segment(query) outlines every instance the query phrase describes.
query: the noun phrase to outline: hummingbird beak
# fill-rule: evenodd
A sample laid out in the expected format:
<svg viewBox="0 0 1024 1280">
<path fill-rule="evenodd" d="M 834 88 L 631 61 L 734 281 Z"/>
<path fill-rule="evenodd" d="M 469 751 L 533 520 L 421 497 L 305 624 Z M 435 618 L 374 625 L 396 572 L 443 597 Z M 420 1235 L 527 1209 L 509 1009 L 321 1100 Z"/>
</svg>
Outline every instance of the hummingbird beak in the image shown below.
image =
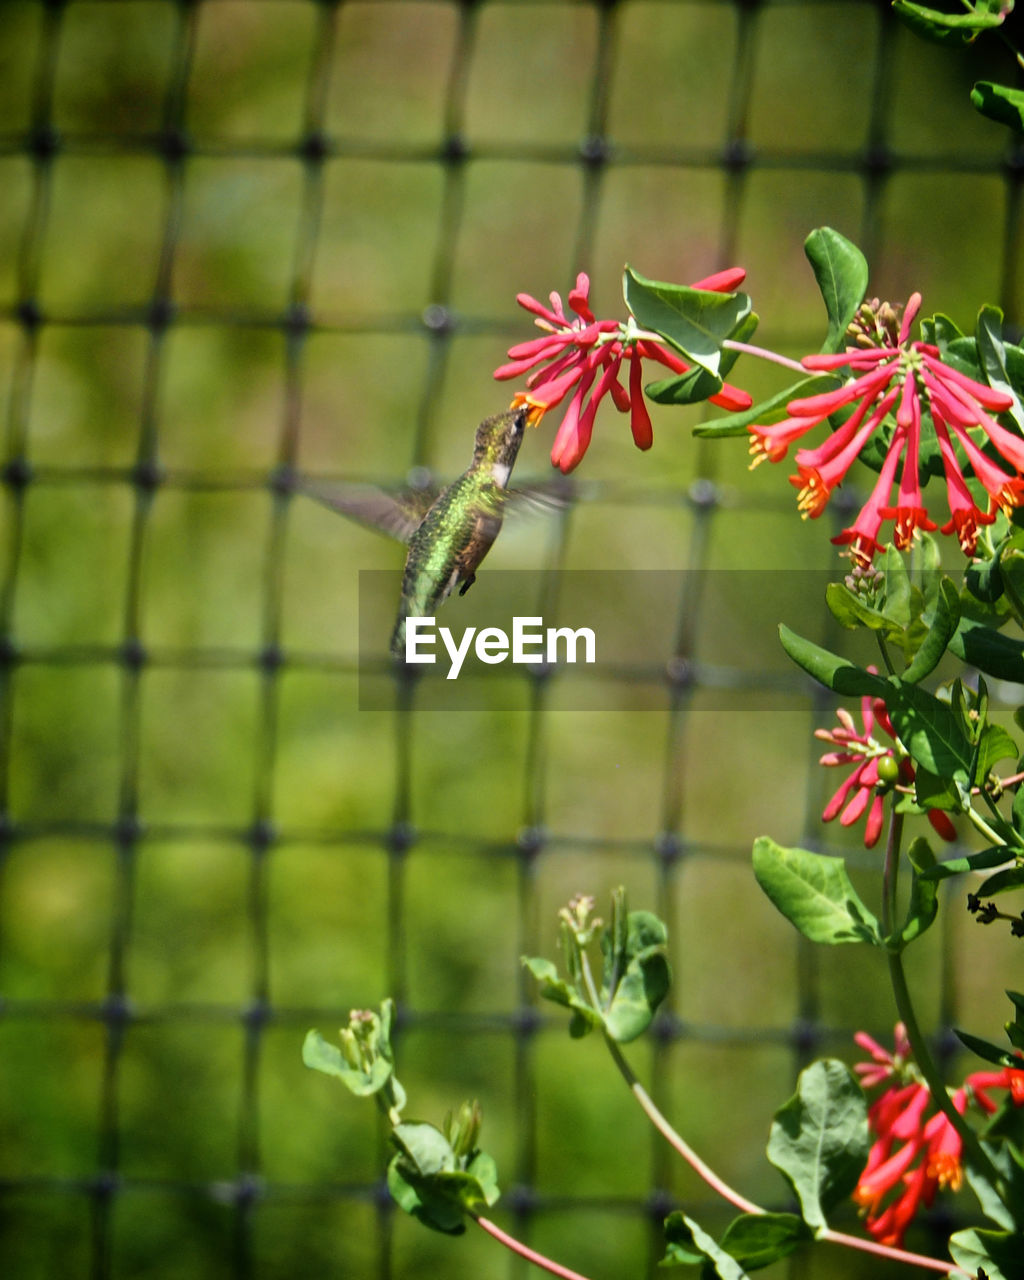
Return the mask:
<svg viewBox="0 0 1024 1280">
<path fill-rule="evenodd" d="M 526 426 L 537 427 L 548 407 L 547 405 L 536 401 L 525 392 L 518 392 L 514 396 L 509 409 L 515 409 L 527 406 Z"/>
</svg>

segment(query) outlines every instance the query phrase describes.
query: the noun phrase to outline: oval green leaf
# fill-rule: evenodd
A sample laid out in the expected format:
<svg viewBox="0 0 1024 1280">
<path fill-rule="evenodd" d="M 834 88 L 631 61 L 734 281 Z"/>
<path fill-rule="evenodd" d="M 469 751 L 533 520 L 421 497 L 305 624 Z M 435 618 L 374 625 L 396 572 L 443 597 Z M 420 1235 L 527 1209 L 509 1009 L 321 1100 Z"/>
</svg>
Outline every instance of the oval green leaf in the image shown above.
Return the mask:
<svg viewBox="0 0 1024 1280">
<path fill-rule="evenodd" d="M 847 1066 L 835 1060 L 823 1060 L 814 1063 L 799 1076 L 796 1094 L 775 1114 L 767 1149 L 768 1158 L 788 1180 L 797 1196 L 805 1223 L 817 1233 L 826 1226 L 826 1213 L 850 1195 L 865 1164 L 869 1143 L 866 1102 L 859 1084 Z"/>
<path fill-rule="evenodd" d="M 815 942 L 831 945 L 864 942 L 881 947 L 882 941 L 878 921 L 858 896 L 848 876 L 843 860 L 795 848 L 783 848 L 767 837 L 760 837 L 753 845 L 753 867 L 756 879 L 773 904 L 806 937 Z"/>
<path fill-rule="evenodd" d="M 826 352 L 839 352 L 844 348 L 846 330 L 865 296 L 868 280 L 868 266 L 863 254 L 853 243 L 831 228 L 823 227 L 815 230 L 806 239 L 804 249 L 813 270 L 826 307 L 828 318 L 828 330 L 822 350 Z"/>
</svg>

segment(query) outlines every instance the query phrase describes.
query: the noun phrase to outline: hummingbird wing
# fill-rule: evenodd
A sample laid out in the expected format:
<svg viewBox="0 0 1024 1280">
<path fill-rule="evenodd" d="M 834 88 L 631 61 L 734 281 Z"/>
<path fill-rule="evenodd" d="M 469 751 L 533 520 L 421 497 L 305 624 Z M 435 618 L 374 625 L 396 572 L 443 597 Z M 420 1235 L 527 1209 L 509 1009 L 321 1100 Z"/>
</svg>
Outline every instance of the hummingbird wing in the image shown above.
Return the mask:
<svg viewBox="0 0 1024 1280">
<path fill-rule="evenodd" d="M 505 514 L 518 519 L 521 515 L 549 514 L 569 507 L 578 495 L 578 487 L 570 477 L 560 475 L 550 480 L 530 483 L 506 491 Z"/>
<path fill-rule="evenodd" d="M 298 486 L 299 491 L 325 506 L 407 545 L 439 494 L 435 486 L 404 490 L 393 494 L 374 486 L 302 480 Z"/>
</svg>

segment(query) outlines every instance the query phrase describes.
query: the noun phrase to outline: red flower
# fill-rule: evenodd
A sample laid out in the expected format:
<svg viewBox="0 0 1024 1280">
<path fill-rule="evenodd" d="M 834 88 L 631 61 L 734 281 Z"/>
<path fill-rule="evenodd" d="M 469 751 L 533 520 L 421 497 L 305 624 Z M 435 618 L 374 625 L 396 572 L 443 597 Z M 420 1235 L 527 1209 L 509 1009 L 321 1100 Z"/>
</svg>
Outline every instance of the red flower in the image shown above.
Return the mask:
<svg viewBox="0 0 1024 1280">
<path fill-rule="evenodd" d="M 598 405 L 609 394 L 619 411 L 630 413 L 632 434 L 637 447 L 646 451 L 653 442 L 652 423 L 642 395 L 642 360 L 653 360 L 679 375 L 691 367 L 665 343 L 652 336 L 638 332 L 632 323 L 596 319 L 589 305 L 589 277 L 581 272 L 567 299 L 574 318 L 567 317 L 560 295 L 552 292 L 549 308 L 524 292 L 516 296 L 519 304 L 535 315 L 537 326 L 546 331 L 546 336 L 518 344 L 507 351 L 511 361 L 495 370 L 495 379 L 512 379 L 528 372 L 527 391 L 515 395 L 513 404 L 529 404 L 538 418 L 573 393 L 552 447 L 551 461 L 566 474 L 577 466 L 588 449 Z M 742 282 L 745 272 L 735 267 L 698 282 L 693 288 L 730 293 Z M 748 394 L 726 383 L 710 402 L 730 410 L 745 409 L 753 402 Z M 628 389 L 619 382 L 622 360 L 629 361 Z"/>
<path fill-rule="evenodd" d="M 883 822 L 883 794 L 897 785 L 910 788 L 914 783 L 915 769 L 898 740 L 882 698 L 861 698 L 862 731 L 858 733 L 853 717 L 843 706 L 836 710 L 840 728 L 815 730 L 815 736 L 836 746 L 839 750 L 825 753 L 820 759 L 821 764 L 829 767 L 854 764 L 853 771 L 836 790 L 823 811 L 823 821 L 832 821 L 841 811 L 840 824 L 851 827 L 867 810 L 864 838 L 865 847 L 870 848 L 877 842 Z M 943 810 L 929 809 L 927 815 L 935 831 L 946 840 L 955 840 L 955 829 L 950 818 Z M 875 726 L 888 736 L 889 742 L 879 741 L 874 735 Z M 884 777 L 880 776 L 881 761 L 893 761 L 882 767 Z"/>
<path fill-rule="evenodd" d="M 866 1090 L 884 1083 L 886 1087 L 868 1109 L 869 1130 L 876 1136 L 852 1199 L 866 1211 L 866 1227 L 873 1238 L 886 1245 L 900 1247 L 906 1231 L 921 1204 L 930 1205 L 938 1189 L 959 1190 L 963 1180 L 962 1139 L 944 1112 L 932 1108 L 932 1098 L 913 1064 L 904 1026 L 898 1023 L 894 1032 L 895 1054 L 890 1054 L 864 1032 L 856 1033 L 854 1040 L 871 1054 L 871 1061 L 857 1064 L 854 1069 Z M 988 1094 L 993 1089 L 1006 1089 L 1017 1106 L 1024 1102 L 1024 1070 L 1003 1067 L 1000 1071 L 979 1071 L 968 1076 L 962 1086 L 950 1095 L 953 1107 L 962 1116 L 973 1102 L 990 1115 L 998 1106 Z"/>
<path fill-rule="evenodd" d="M 979 525 L 993 523 L 995 507 L 1008 513 L 1024 499 L 1024 439 L 1000 425 L 990 414 L 1010 409 L 1013 397 L 968 377 L 941 361 L 938 347 L 919 341 L 909 342 L 910 325 L 921 307 L 921 295 L 915 292 L 907 302 L 897 334 L 892 310 L 873 304 L 855 320 L 858 344 L 838 354 L 806 356 L 801 363 L 811 371 L 851 370 L 855 376 L 833 392 L 793 400 L 786 406 L 790 416 L 777 424 L 750 427 L 752 467 L 764 460 L 779 461 L 793 443 L 835 412 L 856 403 L 853 414 L 818 448 L 796 451 L 797 474 L 790 481 L 800 489 L 798 504 L 804 518 L 820 516 L 831 494 L 870 438 L 895 413 L 884 461 L 874 491 L 853 524 L 832 541 L 851 546 L 851 556 L 866 565 L 880 548 L 879 534 L 884 521 L 894 521 L 893 537 L 897 548 L 908 549 L 918 529 L 935 530 L 922 498 L 918 470 L 925 407 L 943 460 L 950 517 L 941 532 L 955 532 L 966 555 L 975 553 Z M 987 510 L 978 508 L 962 473 L 961 453 L 988 497 Z M 991 460 L 968 432 L 978 428 L 1005 466 Z M 899 463 L 903 462 L 896 503 L 890 501 Z"/>
</svg>

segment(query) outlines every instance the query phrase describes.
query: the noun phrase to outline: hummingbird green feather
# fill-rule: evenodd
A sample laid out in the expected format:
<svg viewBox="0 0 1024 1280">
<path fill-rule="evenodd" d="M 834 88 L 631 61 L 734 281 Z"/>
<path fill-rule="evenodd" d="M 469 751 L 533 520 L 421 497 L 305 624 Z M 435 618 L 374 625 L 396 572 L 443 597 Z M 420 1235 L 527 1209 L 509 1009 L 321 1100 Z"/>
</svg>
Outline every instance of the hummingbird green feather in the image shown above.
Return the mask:
<svg viewBox="0 0 1024 1280">
<path fill-rule="evenodd" d="M 462 475 L 435 497 L 431 491 L 416 491 L 397 496 L 374 490 L 304 484 L 305 493 L 335 509 L 409 545 L 397 617 L 389 648 L 395 657 L 404 659 L 407 618 L 432 615 L 457 587 L 463 595 L 474 582 L 476 571 L 500 532 L 508 499 L 508 483 L 530 415 L 527 405 L 486 418 L 477 429 L 472 463 Z"/>
</svg>

